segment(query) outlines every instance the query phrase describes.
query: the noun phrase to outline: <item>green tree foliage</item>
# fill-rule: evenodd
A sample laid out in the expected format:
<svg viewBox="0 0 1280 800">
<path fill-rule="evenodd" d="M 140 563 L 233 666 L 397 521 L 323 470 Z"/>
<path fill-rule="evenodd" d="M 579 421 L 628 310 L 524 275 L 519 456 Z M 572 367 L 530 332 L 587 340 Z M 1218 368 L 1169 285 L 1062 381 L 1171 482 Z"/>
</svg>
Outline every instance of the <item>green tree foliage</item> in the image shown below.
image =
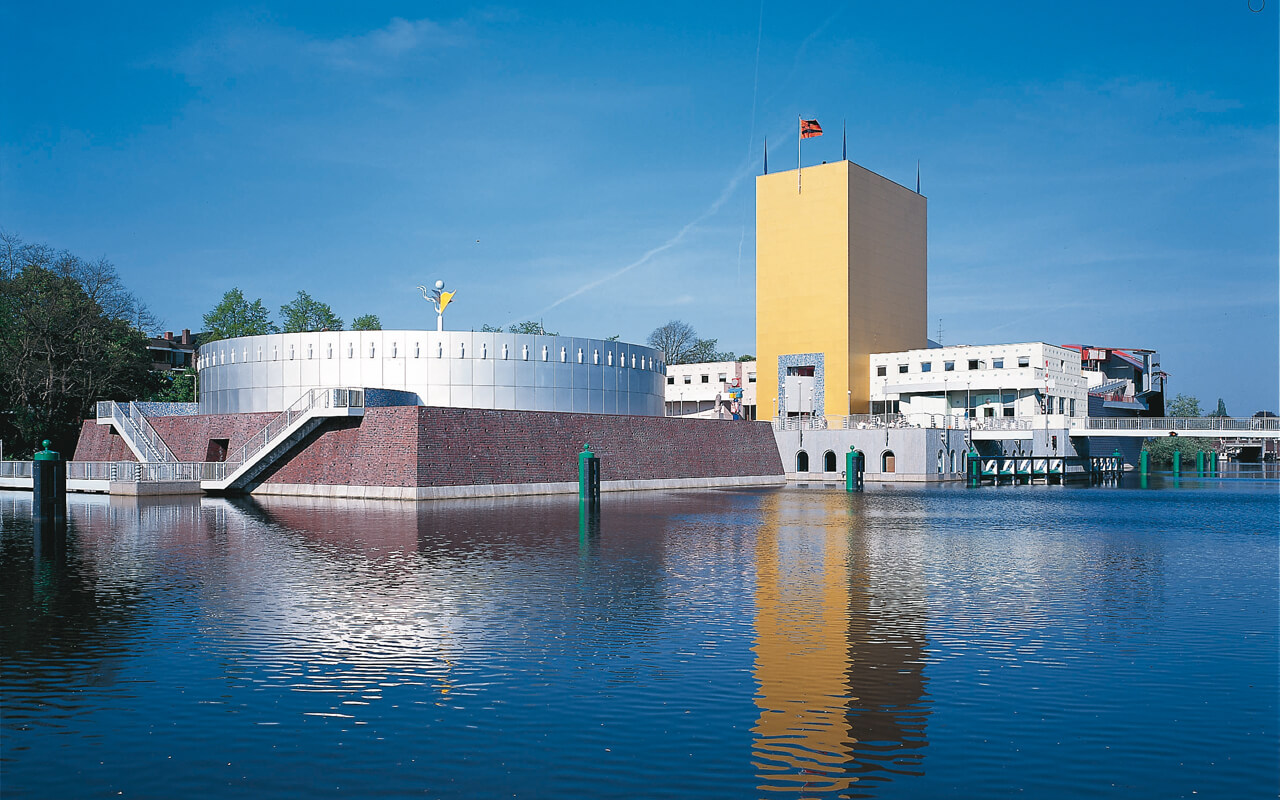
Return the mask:
<svg viewBox="0 0 1280 800">
<path fill-rule="evenodd" d="M 1201 409 L 1199 401 L 1196 397 L 1184 395 L 1180 393 L 1166 403 L 1166 417 L 1200 417 L 1203 413 Z"/>
<path fill-rule="evenodd" d="M 55 271 L 37 263 L 8 262 L 0 279 L 0 411 L 0 433 L 10 454 L 25 455 L 35 451 L 44 437 L 53 440 L 55 449 L 68 454 L 73 452 L 82 420 L 94 415 L 94 402 L 104 399 L 127 400 L 147 396 L 155 386 L 145 335 L 128 318 L 110 316 L 70 271 Z M 113 307 L 117 314 L 136 315 L 138 303 L 125 302 Z"/>
<path fill-rule="evenodd" d="M 548 331 L 543 327 L 542 323 L 537 321 L 528 320 L 513 324 L 508 327 L 507 332 L 517 334 L 545 335 L 552 336 L 559 336 L 558 332 Z"/>
<path fill-rule="evenodd" d="M 328 330 L 339 331 L 343 328 L 343 321 L 334 314 L 329 305 L 315 300 L 307 292 L 299 290 L 293 302 L 281 306 L 280 317 L 283 324 L 283 332 L 290 333 Z"/>
<path fill-rule="evenodd" d="M 719 351 L 717 347 L 718 339 L 700 339 L 692 325 L 679 320 L 672 320 L 650 333 L 646 341 L 649 346 L 663 351 L 668 364 L 681 364 L 726 361 L 736 360 L 736 355 L 730 351 Z"/>
<path fill-rule="evenodd" d="M 499 333 L 503 332 L 503 328 L 500 326 L 496 326 L 488 324 L 482 324 L 480 328 L 480 332 Z"/>
<path fill-rule="evenodd" d="M 1207 452 L 1213 450 L 1216 444 L 1214 440 L 1200 437 L 1165 436 L 1144 440 L 1143 450 L 1149 454 L 1149 459 L 1156 466 L 1171 466 L 1174 459 L 1174 453 L 1178 452 L 1180 463 L 1194 462 L 1197 452 L 1202 451 Z M 1201 409 L 1198 399 L 1193 396 L 1179 394 L 1166 402 L 1166 417 L 1201 417 Z"/>
<path fill-rule="evenodd" d="M 194 370 L 189 368 L 182 368 L 156 374 L 160 386 L 146 399 L 156 402 L 196 402 L 195 385 L 196 374 Z"/>
<path fill-rule="evenodd" d="M 745 354 L 736 359 L 740 362 L 752 362 L 756 361 L 756 356 L 749 354 Z"/>
<path fill-rule="evenodd" d="M 1210 417 L 1223 418 L 1229 417 L 1229 413 L 1228 413 L 1223 399 L 1218 398 L 1216 410 L 1206 415 Z"/>
<path fill-rule="evenodd" d="M 225 293 L 221 301 L 208 313 L 203 316 L 203 323 L 206 332 L 202 338 L 206 342 L 235 337 L 276 333 L 280 331 L 270 319 L 269 313 L 259 298 L 249 303 L 239 288 L 233 288 Z"/>
<path fill-rule="evenodd" d="M 369 331 L 382 329 L 382 325 L 378 316 L 374 314 L 366 314 L 354 318 L 352 325 L 352 330 L 362 330 Z"/>
</svg>

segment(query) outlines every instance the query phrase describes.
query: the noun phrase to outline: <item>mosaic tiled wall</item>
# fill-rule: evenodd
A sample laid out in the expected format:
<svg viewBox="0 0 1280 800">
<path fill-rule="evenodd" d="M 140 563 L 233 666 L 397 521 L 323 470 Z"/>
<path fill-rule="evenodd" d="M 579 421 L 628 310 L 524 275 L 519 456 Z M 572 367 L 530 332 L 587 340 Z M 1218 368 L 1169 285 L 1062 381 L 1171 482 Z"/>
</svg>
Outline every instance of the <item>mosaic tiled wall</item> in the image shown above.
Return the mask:
<svg viewBox="0 0 1280 800">
<path fill-rule="evenodd" d="M 784 391 L 786 373 L 788 367 L 815 366 L 814 407 L 814 415 L 819 416 L 825 415 L 825 384 L 824 353 L 802 353 L 800 354 L 785 354 L 778 357 L 778 385 L 780 394 Z M 789 410 L 794 406 L 789 402 L 785 404 L 780 397 L 779 401 L 779 408 Z"/>
</svg>

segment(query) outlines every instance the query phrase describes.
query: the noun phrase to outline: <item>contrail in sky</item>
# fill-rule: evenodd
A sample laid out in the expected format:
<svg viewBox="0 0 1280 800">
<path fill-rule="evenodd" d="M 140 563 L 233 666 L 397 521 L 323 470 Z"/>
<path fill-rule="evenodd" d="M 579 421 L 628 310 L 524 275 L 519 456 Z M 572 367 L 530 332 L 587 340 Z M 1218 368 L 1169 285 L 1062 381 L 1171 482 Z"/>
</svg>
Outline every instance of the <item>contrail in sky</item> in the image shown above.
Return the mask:
<svg viewBox="0 0 1280 800">
<path fill-rule="evenodd" d="M 764 0 L 761 0 L 758 25 L 758 32 L 753 84 L 753 94 L 750 121 L 750 131 L 746 151 L 746 157 L 749 164 L 754 143 L 754 132 L 755 126 L 759 79 L 759 65 L 763 26 Z M 744 216 L 738 248 L 737 259 L 736 279 L 740 284 L 741 274 L 741 263 L 742 251 L 745 240 L 746 218 L 745 220 L 746 211 L 744 207 Z"/>
<path fill-rule="evenodd" d="M 751 171 L 749 165 L 744 165 L 730 181 L 715 200 L 703 213 L 680 229 L 676 234 L 662 244 L 646 252 L 638 259 L 590 283 L 580 287 L 535 313 L 532 317 L 537 318 L 560 305 L 576 297 L 649 262 L 653 257 L 677 245 L 693 230 L 704 221 L 719 211 L 741 182 Z M 530 317 L 526 315 L 514 319 L 507 323 L 505 327 Z"/>
</svg>

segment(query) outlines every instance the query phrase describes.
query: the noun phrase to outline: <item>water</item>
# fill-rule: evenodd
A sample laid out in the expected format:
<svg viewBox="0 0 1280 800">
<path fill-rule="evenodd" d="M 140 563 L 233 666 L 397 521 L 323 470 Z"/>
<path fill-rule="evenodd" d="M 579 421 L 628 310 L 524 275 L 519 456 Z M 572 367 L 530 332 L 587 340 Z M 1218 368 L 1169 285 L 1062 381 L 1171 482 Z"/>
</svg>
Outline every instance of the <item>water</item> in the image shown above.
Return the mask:
<svg viewBox="0 0 1280 800">
<path fill-rule="evenodd" d="M 29 494 L 0 493 L 0 774 L 4 797 L 1010 797 L 1274 797 L 1280 784 L 1280 737 L 1277 733 L 1278 498 L 1276 483 L 1151 477 L 1148 489 L 872 487 L 857 496 L 822 488 L 607 495 L 599 520 L 580 519 L 576 502 L 565 498 L 411 504 L 287 499 L 134 501 L 73 495 L 66 542 L 45 539 L 34 553 Z"/>
</svg>

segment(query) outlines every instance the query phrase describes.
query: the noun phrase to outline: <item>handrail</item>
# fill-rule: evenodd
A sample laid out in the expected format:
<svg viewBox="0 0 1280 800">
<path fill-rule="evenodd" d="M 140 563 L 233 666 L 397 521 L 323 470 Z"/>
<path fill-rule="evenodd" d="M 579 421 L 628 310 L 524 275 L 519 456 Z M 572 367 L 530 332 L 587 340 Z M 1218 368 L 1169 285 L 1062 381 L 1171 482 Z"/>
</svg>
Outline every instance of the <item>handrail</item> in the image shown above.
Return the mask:
<svg viewBox="0 0 1280 800">
<path fill-rule="evenodd" d="M 1177 430 L 1196 431 L 1280 431 L 1280 417 L 1251 417 L 1245 418 L 1213 417 L 1087 417 L 1071 419 L 1071 427 L 1089 430 L 1140 430 L 1163 431 Z"/>
<path fill-rule="evenodd" d="M 309 390 L 255 434 L 233 454 L 229 454 L 224 463 L 232 467 L 237 467 L 247 462 L 269 446 L 279 434 L 316 407 L 329 408 L 359 408 L 364 406 L 364 389 L 323 388 Z M 224 468 L 222 472 L 229 471 Z"/>
<path fill-rule="evenodd" d="M 113 421 L 135 447 L 142 451 L 148 462 L 176 463 L 177 459 L 135 404 L 131 402 L 125 407 L 114 401 L 99 401 L 96 405 L 96 415 L 99 420 L 108 419 Z"/>
</svg>

